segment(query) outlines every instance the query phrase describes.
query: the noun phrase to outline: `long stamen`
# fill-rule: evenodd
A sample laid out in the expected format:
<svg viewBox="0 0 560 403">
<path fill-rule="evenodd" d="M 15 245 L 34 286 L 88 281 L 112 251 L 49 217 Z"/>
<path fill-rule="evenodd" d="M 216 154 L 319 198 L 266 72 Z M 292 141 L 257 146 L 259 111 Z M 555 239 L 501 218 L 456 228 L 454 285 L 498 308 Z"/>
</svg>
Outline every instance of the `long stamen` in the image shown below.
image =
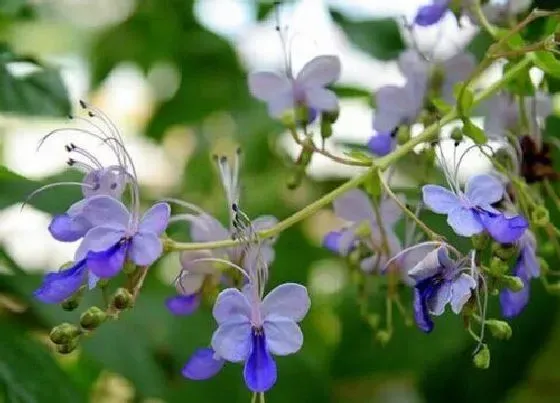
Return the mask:
<svg viewBox="0 0 560 403">
<path fill-rule="evenodd" d="M 69 182 L 59 182 L 45 185 L 37 189 L 27 196 L 26 200 L 23 203 L 20 211 L 28 204 L 30 200 L 38 194 L 44 191 L 45 190 L 55 187 L 62 186 L 76 186 L 93 188 L 93 186 L 85 183 L 79 182 L 73 182 L 67 181 Z"/>
<path fill-rule="evenodd" d="M 161 200 L 164 202 L 168 202 L 173 203 L 191 210 L 194 212 L 201 214 L 205 214 L 206 212 L 199 207 L 193 204 L 179 199 L 171 198 L 166 198 Z"/>
<path fill-rule="evenodd" d="M 398 253 L 390 259 L 389 259 L 381 270 L 381 273 L 384 273 L 387 269 L 392 263 L 411 251 L 421 247 L 433 245 L 434 246 L 444 246 L 442 245 L 450 246 L 446 244 L 439 241 L 427 241 L 415 245 L 408 248 L 404 249 Z"/>
<path fill-rule="evenodd" d="M 103 168 L 103 166 L 97 158 L 92 154 L 86 150 L 73 144 L 74 143 L 70 143 L 70 144 L 65 146 L 67 152 L 73 152 L 77 154 L 81 155 L 87 158 L 88 159 L 99 168 Z"/>
<path fill-rule="evenodd" d="M 280 40 L 283 52 L 284 52 L 284 60 L 286 76 L 291 79 L 293 79 L 292 62 L 291 55 L 288 51 L 288 49 L 284 34 L 282 31 L 280 17 L 280 7 L 281 1 L 274 1 L 276 25 L 275 29 L 278 33 Z"/>
<path fill-rule="evenodd" d="M 95 168 L 81 161 L 76 160 L 72 158 L 68 158 L 67 165 L 74 168 L 78 168 L 81 172 L 88 173 L 95 170 Z"/>
</svg>

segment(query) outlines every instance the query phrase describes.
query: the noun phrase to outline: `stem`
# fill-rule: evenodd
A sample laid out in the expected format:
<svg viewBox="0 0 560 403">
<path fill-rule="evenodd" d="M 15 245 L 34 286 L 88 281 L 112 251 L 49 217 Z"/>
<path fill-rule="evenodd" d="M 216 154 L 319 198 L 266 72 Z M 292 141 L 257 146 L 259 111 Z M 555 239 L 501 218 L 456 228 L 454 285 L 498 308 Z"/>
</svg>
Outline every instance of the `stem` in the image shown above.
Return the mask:
<svg viewBox="0 0 560 403">
<path fill-rule="evenodd" d="M 473 11 L 480 24 L 494 39 L 498 39 L 498 32 L 497 28 L 490 23 L 484 14 L 482 10 L 481 4 L 481 0 L 476 0 L 473 5 Z"/>
<path fill-rule="evenodd" d="M 385 169 L 413 150 L 417 145 L 428 142 L 437 137 L 440 127 L 452 121 L 458 117 L 458 112 L 456 107 L 439 121 L 430 125 L 420 134 L 414 137 L 391 153 L 372 162 L 369 168 L 363 173 L 351 179 L 332 191 L 271 228 L 258 233 L 259 239 L 274 237 L 284 230 L 313 214 L 325 206 L 331 203 L 338 197 L 347 191 L 357 187 L 367 180 L 369 176 Z M 473 102 L 473 106 L 491 96 L 503 86 L 532 63 L 529 58 L 524 58 L 504 74 L 502 78 L 478 93 Z M 189 242 L 177 242 L 165 237 L 163 241 L 166 249 L 172 251 L 189 250 L 212 249 L 235 246 L 241 243 L 237 240 L 223 240 L 212 242 L 193 243 Z"/>
</svg>

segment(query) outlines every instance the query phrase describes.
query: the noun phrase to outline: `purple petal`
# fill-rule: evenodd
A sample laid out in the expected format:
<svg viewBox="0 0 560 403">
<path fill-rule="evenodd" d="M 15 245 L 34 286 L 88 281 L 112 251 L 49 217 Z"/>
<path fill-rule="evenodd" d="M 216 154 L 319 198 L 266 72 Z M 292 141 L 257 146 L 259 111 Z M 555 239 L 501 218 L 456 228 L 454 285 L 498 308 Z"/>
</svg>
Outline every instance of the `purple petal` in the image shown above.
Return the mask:
<svg viewBox="0 0 560 403">
<path fill-rule="evenodd" d="M 374 135 L 368 140 L 367 146 L 372 153 L 378 156 L 384 156 L 390 153 L 396 146 L 396 142 L 390 133 L 386 132 L 382 132 Z"/>
<path fill-rule="evenodd" d="M 138 232 L 132 239 L 129 251 L 130 259 L 136 264 L 140 266 L 149 266 L 155 262 L 161 255 L 163 250 L 162 242 L 156 234 L 152 232 Z"/>
<path fill-rule="evenodd" d="M 100 278 L 94 274 L 92 272 L 88 271 L 88 289 L 91 290 L 95 288 Z"/>
<path fill-rule="evenodd" d="M 472 292 L 476 287 L 476 282 L 473 277 L 463 272 L 460 276 L 453 281 L 451 291 L 451 305 L 452 309 L 455 314 L 459 314 L 461 312 L 464 305 L 468 301 L 471 296 Z"/>
<path fill-rule="evenodd" d="M 267 347 L 271 353 L 282 356 L 292 354 L 300 350 L 303 344 L 303 334 L 297 323 L 290 319 L 285 317 L 274 315 L 269 315 L 265 320 L 263 325 L 266 338 L 266 343 Z"/>
<path fill-rule="evenodd" d="M 126 240 L 117 243 L 108 249 L 104 251 L 95 252 L 93 251 L 88 252 L 86 257 L 88 269 L 97 276 L 101 278 L 108 278 L 116 276 L 122 269 L 125 261 L 129 244 Z"/>
<path fill-rule="evenodd" d="M 501 243 L 512 243 L 518 240 L 525 232 L 529 225 L 526 219 L 520 215 L 518 215 L 511 217 L 506 217 L 503 213 L 497 214 L 489 213 L 484 211 L 479 213 L 480 221 L 484 227 L 492 237 L 495 240 Z"/>
<path fill-rule="evenodd" d="M 414 299 L 413 303 L 414 313 L 414 318 L 417 325 L 421 330 L 427 333 L 431 332 L 434 326 L 434 324 L 429 314 L 426 298 L 418 288 L 414 288 Z"/>
<path fill-rule="evenodd" d="M 448 1 L 443 2 L 437 2 L 433 4 L 420 7 L 414 19 L 414 24 L 421 26 L 430 26 L 435 24 L 439 22 L 443 17 L 448 9 Z"/>
<path fill-rule="evenodd" d="M 314 58 L 310 61 L 306 63 L 302 69 L 298 74 L 296 78 L 296 85 L 306 87 L 323 87 L 333 83 L 339 79 L 341 72 L 341 65 L 340 60 L 337 56 L 331 55 L 322 55 Z"/>
<path fill-rule="evenodd" d="M 278 223 L 278 219 L 275 217 L 271 215 L 265 215 L 255 218 L 257 219 L 252 220 L 252 225 L 255 231 L 262 231 L 267 230 L 273 227 Z"/>
<path fill-rule="evenodd" d="M 126 175 L 122 173 L 122 168 L 117 166 L 112 166 L 105 168 L 91 171 L 84 177 L 83 182 L 82 191 L 84 197 L 89 198 L 99 195 L 106 195 L 118 199 L 121 197 L 126 185 Z"/>
<path fill-rule="evenodd" d="M 218 328 L 213 334 L 211 342 L 212 347 L 219 356 L 230 362 L 240 362 L 245 361 L 251 352 L 251 331 L 252 327 L 251 323 L 247 317 L 243 315 L 231 315 L 227 321 L 221 323 Z"/>
<path fill-rule="evenodd" d="M 530 290 L 530 280 L 526 278 L 522 275 L 524 270 L 519 262 L 514 269 L 513 273 L 522 279 L 524 285 L 522 289 L 516 292 L 510 290 L 506 288 L 501 291 L 499 299 L 503 316 L 507 318 L 515 317 L 520 314 L 527 304 L 529 300 Z"/>
<path fill-rule="evenodd" d="M 337 254 L 340 253 L 340 240 L 342 236 L 342 231 L 329 231 L 331 232 L 327 233 L 323 239 L 322 246 Z"/>
<path fill-rule="evenodd" d="M 295 108 L 294 94 L 291 92 L 280 93 L 279 95 L 268 102 L 268 112 L 271 117 L 276 118 L 280 118 L 286 113 L 287 113 Z"/>
<path fill-rule="evenodd" d="M 449 212 L 447 220 L 448 224 L 452 227 L 456 234 L 467 237 L 477 234 L 483 231 L 484 228 L 482 224 L 479 219 L 479 214 L 475 213 L 472 209 L 469 209 L 461 207 L 457 207 Z"/>
<path fill-rule="evenodd" d="M 306 104 L 309 108 L 314 109 L 320 111 L 337 111 L 339 108 L 338 98 L 336 96 L 334 92 L 328 89 L 312 87 L 305 90 L 305 94 Z"/>
<path fill-rule="evenodd" d="M 130 215 L 127 209 L 123 203 L 109 196 L 101 195 L 88 198 L 83 208 L 83 216 L 94 226 L 102 226 L 106 225 L 127 227 L 129 221 Z"/>
<path fill-rule="evenodd" d="M 292 82 L 286 77 L 270 72 L 257 72 L 249 74 L 248 79 L 249 90 L 252 96 L 262 101 L 269 102 L 278 97 L 279 94 L 292 93 Z"/>
<path fill-rule="evenodd" d="M 419 282 L 428 278 L 432 277 L 441 272 L 442 268 L 439 258 L 440 248 L 434 249 L 434 245 L 429 245 L 425 248 L 412 249 L 408 254 L 412 254 L 412 258 L 417 257 L 421 257 L 417 264 L 409 270 L 408 275 L 417 282 Z M 409 256 L 406 261 L 413 261 Z"/>
<path fill-rule="evenodd" d="M 252 347 L 250 356 L 245 365 L 244 372 L 244 376 L 247 387 L 254 392 L 266 392 L 276 383 L 277 375 L 276 363 L 270 353 L 267 349 L 265 335 L 261 333 L 259 334 L 252 332 L 251 337 L 252 341 L 251 343 Z"/>
<path fill-rule="evenodd" d="M 165 230 L 168 224 L 169 219 L 171 211 L 170 206 L 166 203 L 158 203 L 153 206 L 146 212 L 142 218 L 139 226 L 139 230 L 145 232 L 152 232 L 157 235 L 161 235 Z"/>
<path fill-rule="evenodd" d="M 525 235 L 522 238 L 520 244 L 521 244 L 520 265 L 521 273 L 524 277 L 529 278 L 535 278 L 539 277 L 540 273 L 540 265 L 537 258 L 536 253 L 536 240 L 533 235 L 530 231 L 526 231 Z"/>
<path fill-rule="evenodd" d="M 200 304 L 200 295 L 196 293 L 197 294 L 185 295 L 179 295 L 172 297 L 168 298 L 165 303 L 169 311 L 175 315 L 182 316 L 190 315 L 197 310 Z"/>
<path fill-rule="evenodd" d="M 123 238 L 125 237 L 125 232 L 123 229 L 106 226 L 101 226 L 90 229 L 86 234 L 75 254 L 75 260 L 80 260 L 84 259 L 89 251 L 100 252 L 108 249 L 117 243 Z"/>
<path fill-rule="evenodd" d="M 245 295 L 237 289 L 233 288 L 229 288 L 222 291 L 218 296 L 213 309 L 213 315 L 219 325 L 230 320 L 231 317 L 240 315 L 246 317 L 247 321 L 251 316 L 251 306 Z"/>
<path fill-rule="evenodd" d="M 442 87 L 442 96 L 445 101 L 450 104 L 455 104 L 455 98 L 453 92 L 454 85 L 467 79 L 471 74 L 473 72 L 476 65 L 476 61 L 474 57 L 471 53 L 459 53 L 443 62 L 443 67 L 445 74 L 444 81 Z"/>
<path fill-rule="evenodd" d="M 362 221 L 366 221 L 375 220 L 375 214 L 370 201 L 366 193 L 358 189 L 354 189 L 345 193 L 336 199 L 333 204 L 335 215 L 344 220 L 359 223 Z"/>
<path fill-rule="evenodd" d="M 307 313 L 310 307 L 311 302 L 306 287 L 302 285 L 294 283 L 286 283 L 278 286 L 271 291 L 264 299 L 261 306 L 261 312 L 265 321 L 269 315 L 281 316 L 289 319 L 295 322 L 301 321 Z"/>
<path fill-rule="evenodd" d="M 449 214 L 453 210 L 460 206 L 460 202 L 457 196 L 452 192 L 441 186 L 428 184 L 422 187 L 423 199 L 424 202 L 433 212 L 441 214 Z"/>
<path fill-rule="evenodd" d="M 430 298 L 427 301 L 429 310 L 431 314 L 439 316 L 444 313 L 445 307 L 451 300 L 451 282 L 445 281 L 437 287 L 434 288 L 434 291 Z"/>
<path fill-rule="evenodd" d="M 480 206 L 485 206 L 490 205 L 499 201 L 502 199 L 505 189 L 503 183 L 495 177 L 491 175 L 484 174 L 482 175 L 475 175 L 469 179 L 465 187 L 465 192 L 468 199 L 473 205 Z"/>
<path fill-rule="evenodd" d="M 81 216 L 71 216 L 66 213 L 58 215 L 54 216 L 49 226 L 49 231 L 53 237 L 55 239 L 62 242 L 73 242 L 83 237 L 91 227 L 91 223 Z"/>
<path fill-rule="evenodd" d="M 182 370 L 182 375 L 186 378 L 193 380 L 206 380 L 216 375 L 223 367 L 226 362 L 222 359 L 217 357 L 214 351 L 210 348 L 198 348 L 193 354 L 185 365 Z"/>
<path fill-rule="evenodd" d="M 201 214 L 201 215 L 194 217 L 191 221 L 190 233 L 192 241 L 199 242 L 209 242 L 231 238 L 230 237 L 229 231 L 226 230 L 221 223 L 209 214 Z"/>
<path fill-rule="evenodd" d="M 409 114 L 410 108 L 408 101 L 406 101 L 406 91 L 403 87 L 391 86 L 386 86 L 379 89 L 375 95 L 376 108 L 373 127 L 377 132 L 384 133 L 393 131 L 406 119 Z"/>
<path fill-rule="evenodd" d="M 60 303 L 75 293 L 85 281 L 86 268 L 84 260 L 78 262 L 71 267 L 67 269 L 56 272 L 49 273 L 44 277 L 42 285 L 38 289 L 34 291 L 34 296 L 40 301 L 46 303 Z"/>
</svg>

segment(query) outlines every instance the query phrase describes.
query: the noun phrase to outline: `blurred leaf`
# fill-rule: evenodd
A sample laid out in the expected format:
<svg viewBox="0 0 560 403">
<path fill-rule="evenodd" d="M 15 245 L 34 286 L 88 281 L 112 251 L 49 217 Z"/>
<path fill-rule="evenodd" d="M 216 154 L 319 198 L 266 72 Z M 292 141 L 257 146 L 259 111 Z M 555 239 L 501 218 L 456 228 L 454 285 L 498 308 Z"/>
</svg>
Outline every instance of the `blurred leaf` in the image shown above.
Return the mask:
<svg viewBox="0 0 560 403">
<path fill-rule="evenodd" d="M 560 61 L 556 59 L 552 53 L 545 51 L 532 52 L 533 60 L 537 66 L 542 69 L 546 73 L 552 75 L 553 77 L 560 78 Z"/>
<path fill-rule="evenodd" d="M 4 47 L 0 51 L 0 112 L 7 112 L 22 115 L 45 116 L 67 116 L 71 111 L 67 92 L 59 72 L 53 68 L 42 65 L 33 59 L 17 57 Z M 33 71 L 27 74 L 15 74 L 12 67 L 14 62 L 23 62 L 33 64 Z"/>
<path fill-rule="evenodd" d="M 86 396 L 83 390 L 78 389 L 57 364 L 51 355 L 40 344 L 33 340 L 17 325 L 13 323 L 7 323 L 4 318 L 0 323 L 0 332 L 3 340 L 0 344 L 0 383 L 4 388 L 4 397 L 6 402 L 23 403 L 51 403 L 69 402 L 73 403 L 86 402 Z"/>
<path fill-rule="evenodd" d="M 27 5 L 27 1 L 23 0 L 2 0 L 0 3 L 0 14 L 4 14 L 5 16 L 14 17 L 18 15 L 23 8 Z"/>
<path fill-rule="evenodd" d="M 367 90 L 360 88 L 344 86 L 335 86 L 334 90 L 338 97 L 345 98 L 363 98 L 367 99 L 371 104 L 371 100 L 372 94 L 369 90 Z"/>
<path fill-rule="evenodd" d="M 342 29 L 353 43 L 373 57 L 380 60 L 389 60 L 396 59 L 401 52 L 406 48 L 400 32 L 398 25 L 394 19 L 390 18 L 367 21 L 353 21 L 336 11 L 331 11 L 331 15 L 333 19 Z"/>
<path fill-rule="evenodd" d="M 535 91 L 534 85 L 532 83 L 529 72 L 529 67 L 523 71 L 515 75 L 514 79 L 509 81 L 506 86 L 507 89 L 513 93 L 522 96 L 533 96 Z M 504 74 L 513 66 L 513 63 L 509 63 L 504 66 Z"/>
<path fill-rule="evenodd" d="M 483 130 L 473 123 L 469 118 L 465 118 L 463 122 L 463 132 L 466 136 L 471 138 L 476 144 L 484 144 L 487 140 Z"/>
<path fill-rule="evenodd" d="M 473 54 L 478 61 L 481 61 L 487 54 L 489 48 L 493 42 L 492 36 L 484 30 L 481 30 L 474 38 L 467 47 L 467 51 Z"/>
</svg>

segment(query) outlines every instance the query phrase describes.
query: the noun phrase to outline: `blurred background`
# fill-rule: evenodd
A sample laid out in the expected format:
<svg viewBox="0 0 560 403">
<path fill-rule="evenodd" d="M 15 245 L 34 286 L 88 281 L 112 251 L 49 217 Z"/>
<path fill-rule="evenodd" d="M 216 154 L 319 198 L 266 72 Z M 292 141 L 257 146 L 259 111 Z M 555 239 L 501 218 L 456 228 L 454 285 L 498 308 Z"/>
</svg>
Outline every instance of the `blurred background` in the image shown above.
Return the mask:
<svg viewBox="0 0 560 403">
<path fill-rule="evenodd" d="M 201 383 L 183 379 L 179 371 L 195 348 L 208 345 L 214 325 L 209 306 L 190 317 L 173 317 L 164 307 L 165 298 L 174 294 L 172 282 L 179 270 L 178 255 L 169 255 L 153 267 L 135 307 L 115 323 L 106 323 L 69 356 L 57 355 L 46 337 L 51 327 L 62 322 L 76 322 L 79 313 L 37 303 L 31 296 L 45 271 L 54 270 L 72 257 L 77 244 L 62 244 L 50 238 L 47 228 L 52 213 L 60 213 L 81 196 L 76 187 L 49 189 L 22 208 L 22 203 L 31 192 L 46 183 L 81 179 L 80 173 L 67 171 L 64 146 L 70 138 L 108 162 L 111 156 L 90 137 L 71 135 L 54 137 L 37 150 L 40 139 L 55 128 L 72 127 L 67 115 L 80 112 L 79 99 L 86 100 L 107 113 L 121 130 L 136 166 L 145 205 L 164 197 L 178 197 L 198 205 L 225 221 L 227 208 L 212 154 L 231 154 L 238 145 L 243 151 L 241 206 L 252 218 L 265 213 L 285 218 L 358 172 L 315 156 L 299 189 L 287 190 L 298 149 L 278 124 L 267 116 L 265 107 L 248 95 L 246 72 L 263 69 L 281 71 L 288 57 L 295 72 L 317 54 L 337 54 L 344 69 L 336 90 L 341 98 L 341 114 L 327 147 L 337 152 L 364 145 L 372 132 L 371 92 L 383 85 L 403 82 L 394 59 L 412 42 L 443 59 L 466 46 L 480 59 L 491 42 L 468 22 L 459 29 L 451 15 L 438 27 L 408 33 L 403 27 L 424 0 L 296 0 L 283 2 L 276 10 L 271 1 L 221 0 L 0 0 L 0 287 L 0 402 L 249 402 L 250 396 L 243 383 L 241 366 L 230 364 L 215 378 Z M 541 402 L 560 402 L 560 330 L 557 301 L 536 285 L 528 309 L 512 323 L 514 337 L 508 342 L 491 342 L 492 362 L 489 371 L 475 370 L 470 362 L 474 346 L 459 318 L 448 314 L 438 320 L 434 333 L 427 336 L 395 319 L 395 335 L 385 348 L 375 342 L 375 333 L 359 316 L 354 285 L 342 261 L 320 247 L 323 234 L 338 224 L 328 208 L 283 233 L 278 241 L 269 287 L 288 281 L 309 285 L 313 308 L 302 324 L 306 340 L 300 354 L 278 358 L 279 382 L 267 396 L 267 402 Z M 399 168 L 417 199 L 417 185 L 427 179 L 414 174 L 414 158 L 405 159 Z M 169 236 L 188 241 L 188 227 L 171 226 Z M 287 29 L 285 50 L 275 29 L 277 19 Z M 424 218 L 437 229 L 446 225 L 442 219 L 426 213 Z M 101 296 L 90 292 L 82 307 L 101 303 Z M 469 169 L 485 169 L 485 162 L 474 159 Z M 549 136 L 559 126 L 555 116 L 547 128 Z M 383 296 L 372 303 L 383 309 Z"/>
</svg>

